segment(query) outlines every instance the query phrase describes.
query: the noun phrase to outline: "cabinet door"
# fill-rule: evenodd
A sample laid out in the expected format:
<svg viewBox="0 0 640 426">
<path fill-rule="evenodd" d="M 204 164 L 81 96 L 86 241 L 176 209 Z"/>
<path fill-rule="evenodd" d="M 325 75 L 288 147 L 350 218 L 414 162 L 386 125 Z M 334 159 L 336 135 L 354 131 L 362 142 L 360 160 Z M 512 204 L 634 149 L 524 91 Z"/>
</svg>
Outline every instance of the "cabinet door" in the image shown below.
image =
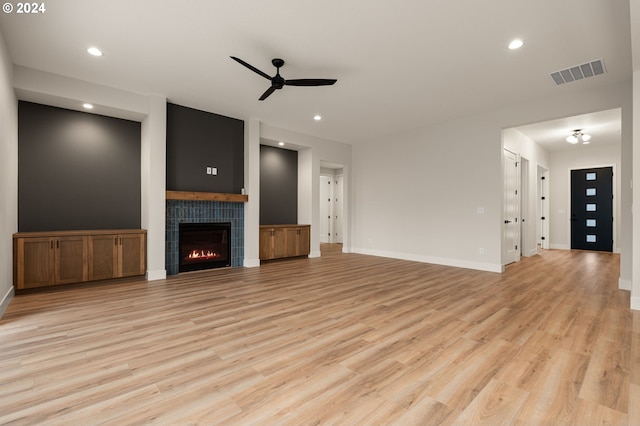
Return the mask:
<svg viewBox="0 0 640 426">
<path fill-rule="evenodd" d="M 265 260 L 273 258 L 273 241 L 272 228 L 260 228 L 259 233 L 259 259 Z"/>
<path fill-rule="evenodd" d="M 286 257 L 293 257 L 298 256 L 298 228 L 293 227 L 291 228 L 285 228 L 284 231 L 286 234 Z"/>
<path fill-rule="evenodd" d="M 87 281 L 88 275 L 87 262 L 87 241 L 85 236 L 71 236 L 67 237 L 57 237 L 55 245 L 55 284 L 75 283 Z"/>
<path fill-rule="evenodd" d="M 288 228 L 274 228 L 273 245 L 273 258 L 282 258 L 288 256 L 287 237 L 287 232 Z"/>
<path fill-rule="evenodd" d="M 40 238 L 20 238 L 16 240 L 15 254 L 16 284 L 17 289 L 25 289 L 46 286 L 54 284 L 54 238 L 42 237 Z"/>
<path fill-rule="evenodd" d="M 141 233 L 134 233 L 130 234 L 122 234 L 118 236 L 118 277 L 141 275 L 145 274 L 146 268 L 146 241 L 145 234 Z"/>
<path fill-rule="evenodd" d="M 310 252 L 310 227 L 306 226 L 298 228 L 297 239 L 297 256 L 308 255 Z"/>
<path fill-rule="evenodd" d="M 89 252 L 88 258 L 89 280 L 95 280 L 108 279 L 116 277 L 118 272 L 118 235 L 114 234 L 108 235 L 95 235 L 89 236 L 88 244 Z"/>
</svg>

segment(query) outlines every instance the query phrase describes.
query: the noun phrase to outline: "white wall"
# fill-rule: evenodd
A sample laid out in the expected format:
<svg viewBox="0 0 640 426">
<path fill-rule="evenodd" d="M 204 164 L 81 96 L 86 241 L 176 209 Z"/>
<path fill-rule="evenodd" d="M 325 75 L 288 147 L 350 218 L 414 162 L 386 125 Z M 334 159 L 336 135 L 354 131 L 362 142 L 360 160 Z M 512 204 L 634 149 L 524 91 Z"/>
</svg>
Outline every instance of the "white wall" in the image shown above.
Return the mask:
<svg viewBox="0 0 640 426">
<path fill-rule="evenodd" d="M 504 148 L 520 155 L 520 157 L 529 161 L 528 172 L 528 187 L 526 191 L 524 187 L 522 194 L 528 194 L 528 203 L 521 203 L 528 206 L 528 211 L 521 212 L 520 217 L 528 219 L 523 227 L 529 238 L 526 246 L 522 246 L 522 252 L 525 256 L 529 256 L 537 252 L 537 236 L 539 232 L 537 231 L 538 217 L 541 215 L 537 212 L 538 200 L 538 167 L 549 168 L 549 152 L 536 143 L 531 139 L 516 129 L 510 128 L 503 131 L 503 140 Z"/>
<path fill-rule="evenodd" d="M 500 272 L 502 268 L 500 250 L 500 218 L 502 213 L 501 128 L 493 126 L 485 117 L 479 116 L 354 145 L 353 160 L 354 175 L 353 224 L 353 250 L 361 253 Z M 477 213 L 479 207 L 485 209 L 483 214 Z M 481 247 L 485 254 L 480 254 Z"/>
<path fill-rule="evenodd" d="M 378 139 L 355 144 L 353 148 L 353 182 L 352 213 L 353 249 L 358 252 L 501 272 L 502 152 L 502 129 L 525 124 L 620 107 L 623 111 L 622 155 L 631 155 L 631 137 L 624 132 L 625 115 L 631 112 L 631 82 L 602 88 L 570 92 L 559 87 L 558 97 L 543 99 L 424 128 L 412 132 L 382 136 Z M 631 208 L 631 191 L 622 191 L 623 208 Z M 625 233 L 620 248 L 631 250 L 631 237 Z M 484 214 L 477 214 L 478 207 L 484 207 Z M 484 255 L 479 252 L 484 247 Z"/>
<path fill-rule="evenodd" d="M 245 121 L 244 130 L 244 185 L 245 190 L 248 195 L 248 202 L 245 203 L 244 210 L 244 260 L 243 266 L 248 267 L 260 267 L 259 250 L 260 182 L 260 122 L 256 119 L 250 119 Z"/>
<path fill-rule="evenodd" d="M 147 266 L 146 279 L 151 280 L 157 280 L 166 278 L 165 252 L 166 248 L 166 121 L 167 110 L 166 98 L 157 96 L 149 96 L 149 113 L 142 121 L 141 130 L 141 224 L 143 229 L 147 229 Z"/>
<path fill-rule="evenodd" d="M 634 70 L 633 77 L 633 118 L 632 116 L 633 128 L 632 132 L 633 140 L 633 181 L 635 184 L 633 187 L 633 196 L 636 201 L 633 206 L 633 216 L 640 219 L 640 64 L 639 68 Z M 636 310 L 640 310 L 640 222 L 633 227 L 633 241 L 632 274 L 630 279 L 631 295 L 631 307 Z M 631 16 L 640 16 L 640 0 L 636 4 L 638 9 L 636 14 Z M 640 34 L 635 40 L 640 44 Z M 635 28 L 640 32 L 640 26 Z M 621 281 L 624 278 L 621 272 Z M 623 130 L 623 136 L 627 130 Z M 640 51 L 640 45 L 637 49 Z"/>
<path fill-rule="evenodd" d="M 625 152 L 623 138 L 623 162 L 632 162 L 633 168 L 633 179 L 636 183 L 632 191 L 636 202 L 633 208 L 633 216 L 639 219 L 640 215 L 640 100 L 640 0 L 630 0 L 630 8 L 632 57 L 633 75 L 633 86 L 632 90 L 633 96 L 633 111 L 628 120 L 632 125 L 624 126 L 624 110 L 623 114 L 623 136 L 628 135 L 633 141 L 633 152 Z M 636 224 L 633 228 L 625 231 L 633 234 L 633 250 L 631 262 L 632 270 L 627 280 L 624 269 L 621 272 L 621 282 L 627 281 L 631 290 L 631 307 L 640 311 L 640 224 Z M 624 263 L 625 257 L 625 251 L 621 255 L 621 268 Z M 623 175 L 623 182 L 629 182 L 625 179 Z M 623 214 L 627 213 L 623 206 Z"/>
<path fill-rule="evenodd" d="M 17 205 L 18 201 L 17 190 L 18 173 L 17 169 L 18 161 L 18 123 L 17 102 L 12 83 L 13 76 L 12 74 L 13 66 L 1 34 L 0 35 L 0 198 L 3 202 L 0 202 L 0 318 L 4 312 L 14 294 L 12 267 L 13 251 L 12 234 L 17 232 L 18 223 L 17 214 Z"/>
<path fill-rule="evenodd" d="M 568 149 L 560 151 L 554 151 L 551 155 L 551 165 L 549 169 L 549 178 L 550 192 L 549 196 L 550 210 L 550 247 L 558 249 L 571 249 L 570 230 L 570 215 L 571 211 L 570 173 L 571 169 L 580 169 L 613 166 L 614 176 L 614 251 L 620 252 L 621 196 L 621 167 L 620 144 L 608 144 L 600 147 L 595 142 L 586 146 L 582 145 L 571 147 L 576 149 Z"/>
</svg>

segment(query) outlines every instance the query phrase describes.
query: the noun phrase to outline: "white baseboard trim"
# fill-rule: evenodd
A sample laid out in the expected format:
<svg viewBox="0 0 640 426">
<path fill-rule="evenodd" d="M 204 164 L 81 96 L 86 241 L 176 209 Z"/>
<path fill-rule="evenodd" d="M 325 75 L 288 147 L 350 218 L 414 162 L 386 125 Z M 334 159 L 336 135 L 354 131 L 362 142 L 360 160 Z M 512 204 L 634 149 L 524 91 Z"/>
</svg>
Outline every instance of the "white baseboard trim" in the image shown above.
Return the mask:
<svg viewBox="0 0 640 426">
<path fill-rule="evenodd" d="M 1 319 L 9 305 L 15 294 L 15 291 L 13 286 L 11 286 L 0 302 L 0 319 Z"/>
<path fill-rule="evenodd" d="M 621 290 L 626 290 L 631 291 L 632 287 L 632 283 L 631 280 L 622 279 L 620 276 L 618 283 L 618 288 Z"/>
<path fill-rule="evenodd" d="M 538 255 L 538 251 L 537 248 L 529 250 L 525 255 L 524 253 L 524 257 L 529 257 L 533 256 Z"/>
<path fill-rule="evenodd" d="M 571 249 L 569 245 L 563 244 L 550 244 L 550 249 L 568 250 L 570 250 Z"/>
<path fill-rule="evenodd" d="M 259 267 L 260 265 L 260 259 L 246 259 L 246 257 L 243 261 L 243 266 L 246 267 L 250 268 L 255 267 Z"/>
<path fill-rule="evenodd" d="M 353 248 L 351 252 L 361 254 L 405 260 L 442 265 L 447 266 L 493 272 L 501 273 L 504 272 L 504 268 L 502 264 L 497 264 L 462 260 L 427 256 L 413 254 L 374 250 L 358 248 Z"/>
<path fill-rule="evenodd" d="M 640 312 L 640 297 L 631 297 L 631 299 L 630 308 L 633 310 L 639 310 Z"/>
<path fill-rule="evenodd" d="M 316 258 L 321 257 L 321 252 L 319 251 L 312 251 L 308 256 L 308 258 Z"/>
<path fill-rule="evenodd" d="M 148 270 L 146 274 L 146 278 L 148 281 L 161 280 L 166 279 L 167 275 L 165 270 L 156 270 L 154 271 Z"/>
</svg>

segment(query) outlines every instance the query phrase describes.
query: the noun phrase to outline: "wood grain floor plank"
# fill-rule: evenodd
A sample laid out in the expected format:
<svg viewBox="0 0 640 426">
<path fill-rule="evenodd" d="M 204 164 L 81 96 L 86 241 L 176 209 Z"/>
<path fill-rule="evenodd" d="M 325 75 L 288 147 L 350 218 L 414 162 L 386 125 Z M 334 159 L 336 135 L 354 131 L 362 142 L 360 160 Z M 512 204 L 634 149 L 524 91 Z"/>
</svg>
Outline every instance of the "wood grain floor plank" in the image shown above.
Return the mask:
<svg viewBox="0 0 640 426">
<path fill-rule="evenodd" d="M 13 300 L 0 323 L 0 424 L 209 425 L 326 425 L 525 424 L 640 424 L 640 313 L 629 311 L 629 292 L 618 290 L 619 260 L 618 254 L 547 250 L 507 267 L 503 275 L 386 258 L 342 253 L 338 245 L 323 245 L 321 258 L 270 262 L 258 268 L 230 268 L 190 273 L 151 282 L 133 278 L 20 293 Z"/>
<path fill-rule="evenodd" d="M 482 425 L 513 424 L 517 418 L 517 414 L 528 397 L 530 393 L 509 385 L 492 379 L 473 400 L 465 409 L 456 420 L 456 424 L 465 425 Z"/>
</svg>

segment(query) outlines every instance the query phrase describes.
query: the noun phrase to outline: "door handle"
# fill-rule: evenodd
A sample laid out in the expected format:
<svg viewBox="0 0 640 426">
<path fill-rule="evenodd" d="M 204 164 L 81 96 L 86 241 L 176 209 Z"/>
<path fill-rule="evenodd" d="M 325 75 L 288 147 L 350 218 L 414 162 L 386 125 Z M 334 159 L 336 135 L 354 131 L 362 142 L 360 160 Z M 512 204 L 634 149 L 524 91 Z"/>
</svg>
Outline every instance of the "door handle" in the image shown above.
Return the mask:
<svg viewBox="0 0 640 426">
<path fill-rule="evenodd" d="M 507 224 L 512 222 L 509 220 L 505 220 L 504 223 Z"/>
</svg>

